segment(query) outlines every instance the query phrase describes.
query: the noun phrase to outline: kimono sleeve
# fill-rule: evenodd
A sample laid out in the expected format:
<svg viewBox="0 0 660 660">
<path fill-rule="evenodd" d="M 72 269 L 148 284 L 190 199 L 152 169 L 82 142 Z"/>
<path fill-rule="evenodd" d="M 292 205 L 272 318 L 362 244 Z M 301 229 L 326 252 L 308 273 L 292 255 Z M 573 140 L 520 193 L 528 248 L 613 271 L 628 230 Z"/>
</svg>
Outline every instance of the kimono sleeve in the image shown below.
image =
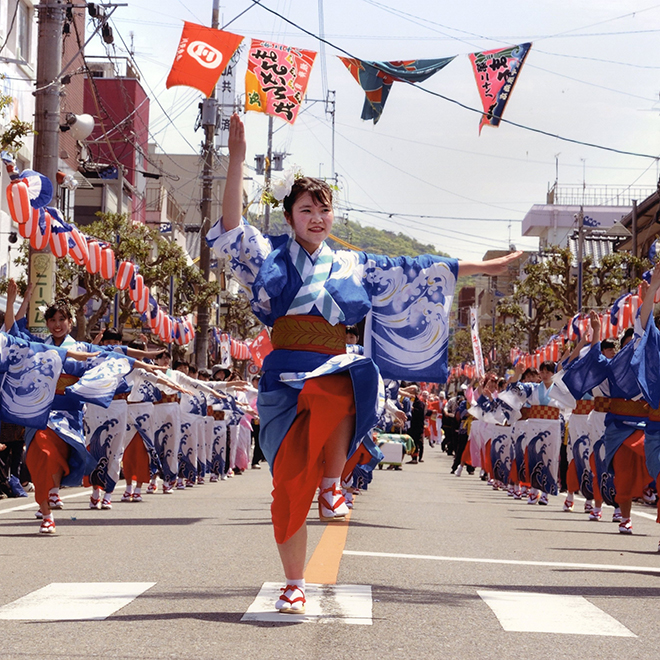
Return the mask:
<svg viewBox="0 0 660 660">
<path fill-rule="evenodd" d="M 98 356 L 91 358 L 84 362 L 78 362 L 68 359 L 65 363 L 65 372 L 79 376 L 79 381 L 65 389 L 66 394 L 74 396 L 83 401 L 107 408 L 110 404 L 120 384 L 126 375 L 131 371 L 134 360 L 114 351 L 107 351 Z M 92 345 L 82 345 L 94 348 Z"/>
<path fill-rule="evenodd" d="M 248 297 L 252 300 L 252 286 L 264 260 L 272 252 L 272 244 L 259 230 L 242 220 L 240 226 L 228 231 L 224 230 L 221 217 L 206 234 L 206 241 L 218 257 L 227 259 L 232 269 L 232 273 Z"/>
<path fill-rule="evenodd" d="M 34 428 L 45 428 L 54 398 L 58 379 L 62 369 L 62 362 L 66 355 L 66 349 L 47 345 L 42 343 L 32 343 L 0 332 L 0 371 L 5 373 L 2 383 L 0 409 L 0 420 Z"/>
<path fill-rule="evenodd" d="M 652 408 L 656 409 L 660 408 L 660 332 L 656 326 L 652 315 L 650 315 L 645 329 L 639 343 L 636 347 L 631 362 L 631 367 L 635 374 L 644 398 Z"/>
<path fill-rule="evenodd" d="M 364 353 L 373 359 L 380 369 L 383 378 L 444 383 L 447 379 L 447 354 L 449 334 L 449 318 L 458 272 L 458 261 L 433 255 L 423 255 L 415 258 L 405 257 L 391 258 L 382 256 L 366 255 L 362 279 L 370 299 L 372 308 L 366 319 Z"/>
<path fill-rule="evenodd" d="M 602 355 L 599 344 L 595 344 L 586 354 L 568 365 L 561 376 L 564 383 L 572 395 L 576 399 L 582 399 L 586 393 L 603 382 L 608 377 L 608 360 Z"/>
</svg>

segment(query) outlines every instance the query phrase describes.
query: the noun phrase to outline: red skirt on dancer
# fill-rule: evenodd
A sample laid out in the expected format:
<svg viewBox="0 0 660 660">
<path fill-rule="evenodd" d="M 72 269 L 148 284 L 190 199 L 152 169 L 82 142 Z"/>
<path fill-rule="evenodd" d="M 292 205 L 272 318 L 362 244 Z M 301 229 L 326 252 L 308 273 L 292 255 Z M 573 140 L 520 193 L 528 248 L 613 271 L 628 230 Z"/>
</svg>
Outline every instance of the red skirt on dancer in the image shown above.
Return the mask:
<svg viewBox="0 0 660 660">
<path fill-rule="evenodd" d="M 127 481 L 135 481 L 139 483 L 146 483 L 151 480 L 149 456 L 139 432 L 136 432 L 131 441 L 126 448 L 123 455 L 123 468 L 124 476 Z"/>
<path fill-rule="evenodd" d="M 63 475 L 69 474 L 68 460 L 70 448 L 53 430 L 47 428 L 36 432 L 28 448 L 26 456 L 26 463 L 35 488 L 35 501 L 40 504 L 48 499 L 49 491 L 56 486 L 53 476 L 59 472 Z"/>
<path fill-rule="evenodd" d="M 341 421 L 346 417 L 355 415 L 354 397 L 351 377 L 349 373 L 344 372 L 311 379 L 306 381 L 299 395 L 296 416 L 279 449 L 273 467 L 273 499 L 271 510 L 276 542 L 281 545 L 291 538 L 304 524 L 316 491 L 323 475 L 324 447 Z"/>
</svg>

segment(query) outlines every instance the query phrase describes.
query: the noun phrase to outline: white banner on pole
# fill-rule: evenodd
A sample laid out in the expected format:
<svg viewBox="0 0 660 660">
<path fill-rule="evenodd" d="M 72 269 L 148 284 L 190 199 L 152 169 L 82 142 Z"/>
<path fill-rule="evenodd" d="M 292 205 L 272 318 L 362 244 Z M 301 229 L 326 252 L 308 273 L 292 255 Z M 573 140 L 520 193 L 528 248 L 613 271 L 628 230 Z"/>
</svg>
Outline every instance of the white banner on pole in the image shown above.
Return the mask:
<svg viewBox="0 0 660 660">
<path fill-rule="evenodd" d="M 485 374 L 483 356 L 481 343 L 478 328 L 478 312 L 476 307 L 470 307 L 470 323 L 471 335 L 476 371 L 476 378 L 482 378 Z"/>
</svg>

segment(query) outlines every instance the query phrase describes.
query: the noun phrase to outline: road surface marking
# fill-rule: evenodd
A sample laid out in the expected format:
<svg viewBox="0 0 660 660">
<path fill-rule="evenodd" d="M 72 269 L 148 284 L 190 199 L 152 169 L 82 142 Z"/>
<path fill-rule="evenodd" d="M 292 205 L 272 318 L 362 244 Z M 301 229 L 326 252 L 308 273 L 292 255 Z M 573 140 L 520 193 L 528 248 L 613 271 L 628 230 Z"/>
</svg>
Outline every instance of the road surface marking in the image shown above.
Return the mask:
<svg viewBox="0 0 660 660">
<path fill-rule="evenodd" d="M 660 573 L 660 568 L 647 566 L 614 565 L 610 564 L 598 564 L 563 562 L 534 561 L 482 558 L 455 557 L 396 553 L 373 552 L 344 550 L 343 555 L 379 558 L 409 559 L 490 564 L 499 564 L 519 566 L 536 566 L 556 568 L 575 568 L 593 570 L 627 572 L 637 572 Z"/>
<path fill-rule="evenodd" d="M 276 611 L 274 606 L 281 593 L 282 582 L 266 582 L 262 587 L 256 598 L 240 621 L 254 621 L 288 623 L 312 622 L 317 623 L 339 623 L 357 625 L 372 625 L 372 601 L 371 586 L 366 585 L 306 584 L 305 593 L 306 598 L 305 615 L 283 614 Z"/>
<path fill-rule="evenodd" d="M 50 620 L 54 621 L 73 620 L 104 620 L 118 610 L 128 604 L 156 583 L 152 582 L 134 583 L 122 583 L 52 583 L 0 608 L 0 619 L 13 620 Z"/>
<path fill-rule="evenodd" d="M 307 582 L 321 584 L 336 584 L 339 569 L 346 542 L 351 512 L 350 510 L 344 522 L 336 522 L 328 523 L 316 548 L 305 569 L 304 577 Z"/>
<path fill-rule="evenodd" d="M 6 509 L 0 509 L 0 514 L 31 509 L 32 508 L 38 508 L 38 503 L 34 502 L 26 504 L 13 507 Z M 78 497 L 85 496 L 89 496 L 94 492 L 91 490 L 87 490 L 69 495 L 60 496 L 62 500 L 66 500 Z"/>
<path fill-rule="evenodd" d="M 637 637 L 631 631 L 618 621 L 581 596 L 560 595 L 522 592 L 485 591 L 479 590 L 478 594 L 494 613 L 505 631 L 520 632 L 610 636 L 621 637 Z"/>
</svg>

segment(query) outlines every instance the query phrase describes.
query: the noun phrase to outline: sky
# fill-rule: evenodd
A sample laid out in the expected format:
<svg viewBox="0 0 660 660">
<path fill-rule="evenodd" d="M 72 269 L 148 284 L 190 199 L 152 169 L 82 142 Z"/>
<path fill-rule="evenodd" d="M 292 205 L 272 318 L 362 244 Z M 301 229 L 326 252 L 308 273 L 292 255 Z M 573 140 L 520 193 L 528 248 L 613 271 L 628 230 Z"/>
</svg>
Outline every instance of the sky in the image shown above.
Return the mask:
<svg viewBox="0 0 660 660">
<path fill-rule="evenodd" d="M 226 29 L 245 37 L 237 85 L 241 93 L 250 37 L 318 51 L 307 92 L 308 99 L 324 99 L 326 90 L 336 91 L 334 170 L 338 177 L 336 215 L 379 228 L 406 234 L 458 258 L 475 262 L 489 249 L 536 249 L 536 238 L 520 236 L 522 219 L 533 204 L 542 204 L 558 173 L 558 183 L 656 188 L 659 173 L 657 158 L 629 156 L 565 141 L 504 123 L 497 128 L 485 126 L 479 136 L 479 114 L 410 86 L 395 82 L 378 125 L 360 119 L 364 93 L 338 58 L 338 47 L 365 61 L 458 57 L 421 86 L 475 109 L 482 107 L 468 54 L 530 41 L 533 45 L 506 108 L 503 119 L 552 134 L 621 151 L 660 156 L 660 50 L 657 46 L 660 29 L 660 5 L 650 0 L 559 0 L 527 2 L 474 0 L 452 3 L 423 0 L 408 4 L 390 0 L 262 0 L 261 7 L 250 0 L 221 0 L 221 27 L 245 11 Z M 128 0 L 128 7 L 118 7 L 112 17 L 116 55 L 126 55 L 120 36 L 133 51 L 146 90 L 151 96 L 151 131 L 160 148 L 170 153 L 192 153 L 200 147 L 203 132 L 193 129 L 201 94 L 188 87 L 165 89 L 165 81 L 176 51 L 184 20 L 211 26 L 212 0 Z M 332 177 L 332 128 L 322 103 L 306 102 L 293 126 L 275 118 L 274 150 L 289 153 L 284 166 L 297 165 L 306 175 Z M 248 144 L 248 166 L 267 149 L 267 116 L 250 112 L 245 116 Z M 272 13 L 266 7 L 333 44 L 327 46 Z M 105 52 L 97 37 L 87 51 L 92 54 Z"/>
</svg>

